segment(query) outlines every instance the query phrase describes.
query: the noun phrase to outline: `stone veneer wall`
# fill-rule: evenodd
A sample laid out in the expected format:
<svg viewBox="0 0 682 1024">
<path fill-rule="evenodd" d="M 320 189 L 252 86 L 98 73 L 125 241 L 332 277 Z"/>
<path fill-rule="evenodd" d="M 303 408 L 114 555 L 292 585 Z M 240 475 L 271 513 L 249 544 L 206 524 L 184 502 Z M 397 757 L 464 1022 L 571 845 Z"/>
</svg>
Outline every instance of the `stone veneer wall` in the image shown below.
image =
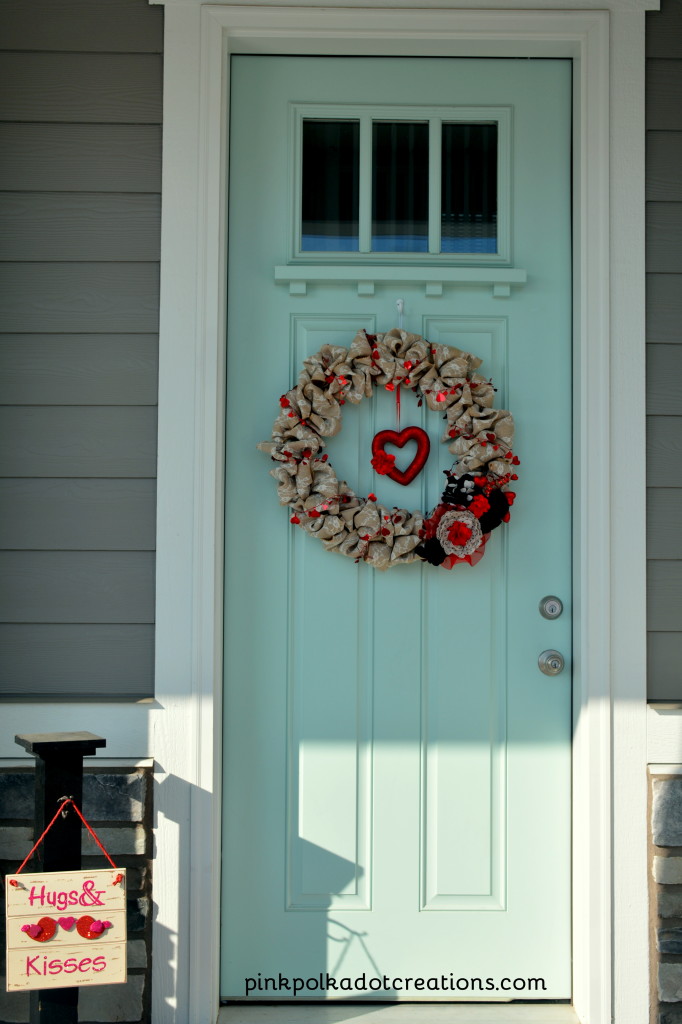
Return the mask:
<svg viewBox="0 0 682 1024">
<path fill-rule="evenodd" d="M 682 1024 L 682 775 L 676 776 L 652 776 L 650 781 L 651 833 L 650 854 L 651 902 L 652 990 L 651 994 L 652 1024 Z"/>
<path fill-rule="evenodd" d="M 81 988 L 79 998 L 79 1023 L 86 1024 L 105 1022 L 128 1022 L 136 1024 L 149 1024 L 151 1017 L 151 912 L 152 814 L 152 769 L 143 769 L 85 767 L 83 812 L 117 865 L 127 868 L 128 896 L 128 979 L 125 984 Z M 0 874 L 13 874 L 31 847 L 33 840 L 33 801 L 34 779 L 32 769 L 0 769 Z M 5 992 L 5 923 L 3 890 L 0 935 L 0 1024 L 23 1024 L 29 1020 L 29 994 Z M 82 868 L 106 866 L 106 861 L 83 828 Z"/>
</svg>

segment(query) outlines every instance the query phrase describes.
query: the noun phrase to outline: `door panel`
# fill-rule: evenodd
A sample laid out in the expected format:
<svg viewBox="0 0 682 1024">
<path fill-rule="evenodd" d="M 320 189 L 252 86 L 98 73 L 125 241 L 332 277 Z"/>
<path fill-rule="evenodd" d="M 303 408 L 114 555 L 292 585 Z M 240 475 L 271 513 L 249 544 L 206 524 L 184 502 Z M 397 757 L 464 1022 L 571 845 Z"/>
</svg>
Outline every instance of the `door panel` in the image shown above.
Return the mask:
<svg viewBox="0 0 682 1024">
<path fill-rule="evenodd" d="M 293 999 L 279 978 L 319 979 L 295 998 L 426 999 L 564 999 L 569 997 L 570 672 L 547 679 L 536 666 L 540 650 L 570 650 L 570 342 L 570 63 L 558 61 L 233 57 L 231 96 L 226 538 L 226 645 L 222 995 L 249 998 Z M 497 387 L 496 408 L 510 408 L 518 425 L 515 447 L 523 461 L 512 522 L 494 533 L 479 564 L 447 570 L 414 563 L 382 573 L 332 553 L 294 526 L 278 503 L 268 461 L 254 446 L 268 438 L 280 395 L 294 384 L 305 357 L 327 343 L 349 346 L 357 330 L 384 331 L 396 325 L 396 299 L 404 299 L 405 329 L 476 354 Z M 362 124 L 390 108 L 437 120 L 446 107 L 504 110 L 510 140 L 499 189 L 508 213 L 504 250 L 474 254 L 297 252 L 299 137 L 295 110 L 315 104 L 360 109 Z M 370 443 L 377 430 L 395 427 L 395 398 L 383 390 L 345 413 L 342 432 L 326 447 L 337 474 L 359 494 L 377 493 L 383 504 L 428 512 L 438 501 L 452 458 L 441 443 L 442 420 L 404 394 L 401 423 L 421 426 L 431 437 L 431 454 L 425 468 L 407 488 L 372 473 Z M 299 272 L 301 264 L 327 268 L 329 280 L 276 284 L 275 266 Z M 526 285 L 495 289 L 486 271 L 508 266 L 528 271 Z M 429 288 L 424 269 L 438 282 L 443 269 L 476 267 L 479 278 Z M 551 592 L 564 599 L 565 614 L 553 623 L 540 617 L 537 602 Z M 364 979 L 365 988 L 320 988 L 328 972 L 332 978 Z M 359 207 L 372 210 L 366 187 L 372 168 L 360 168 Z M 504 979 L 543 979 L 536 989 L 503 987 Z M 441 985 L 406 986 L 403 980 L 437 978 Z M 396 280 L 382 280 L 378 268 L 395 267 Z M 430 249 L 440 221 L 430 212 Z"/>
</svg>

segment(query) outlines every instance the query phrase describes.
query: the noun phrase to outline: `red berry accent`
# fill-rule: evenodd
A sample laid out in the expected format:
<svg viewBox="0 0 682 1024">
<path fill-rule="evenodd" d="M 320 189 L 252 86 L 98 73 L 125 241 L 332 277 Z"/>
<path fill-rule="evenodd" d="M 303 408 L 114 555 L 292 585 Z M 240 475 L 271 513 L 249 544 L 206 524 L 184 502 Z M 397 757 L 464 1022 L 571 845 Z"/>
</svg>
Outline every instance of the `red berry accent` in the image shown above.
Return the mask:
<svg viewBox="0 0 682 1024">
<path fill-rule="evenodd" d="M 488 432 L 486 436 L 488 440 L 493 441 L 496 439 L 496 435 L 494 433 Z"/>
<path fill-rule="evenodd" d="M 322 463 L 323 462 L 326 462 L 328 459 L 328 454 L 324 454 L 321 458 Z"/>
<path fill-rule="evenodd" d="M 295 515 L 290 518 L 290 523 L 295 524 L 299 524 L 300 522 L 300 518 L 296 515 Z"/>
<path fill-rule="evenodd" d="M 382 528 L 380 532 L 381 532 L 382 535 L 386 536 L 390 534 L 390 530 L 386 528 Z"/>
<path fill-rule="evenodd" d="M 377 496 L 373 493 L 369 493 L 368 496 L 368 501 L 374 502 L 377 500 Z"/>
<path fill-rule="evenodd" d="M 283 395 L 280 399 L 280 404 L 282 408 L 286 408 L 290 407 L 290 402 L 287 397 Z"/>
<path fill-rule="evenodd" d="M 516 466 L 520 465 L 520 460 L 517 456 L 513 456 L 512 463 L 512 465 Z"/>
<path fill-rule="evenodd" d="M 307 513 L 310 518 L 316 518 L 320 516 L 321 514 L 318 510 L 313 508 Z"/>
<path fill-rule="evenodd" d="M 293 418 L 294 417 L 294 413 L 293 412 L 289 412 L 288 415 L 289 418 Z"/>
<path fill-rule="evenodd" d="M 436 401 L 439 402 L 444 402 L 446 399 L 446 394 L 443 392 L 439 392 L 436 397 Z"/>
<path fill-rule="evenodd" d="M 385 389 L 391 391 L 395 390 L 395 386 L 393 382 L 390 382 L 385 385 Z"/>
<path fill-rule="evenodd" d="M 517 474 L 511 474 L 510 479 L 514 481 L 518 480 L 519 478 Z"/>
</svg>

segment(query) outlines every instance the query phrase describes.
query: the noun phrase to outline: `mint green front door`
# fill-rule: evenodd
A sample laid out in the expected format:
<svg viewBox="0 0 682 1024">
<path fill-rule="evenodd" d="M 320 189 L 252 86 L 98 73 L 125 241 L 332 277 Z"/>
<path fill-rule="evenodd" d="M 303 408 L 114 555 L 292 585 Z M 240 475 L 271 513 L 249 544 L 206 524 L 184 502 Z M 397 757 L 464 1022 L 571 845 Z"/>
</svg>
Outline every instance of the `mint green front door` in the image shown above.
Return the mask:
<svg viewBox="0 0 682 1024">
<path fill-rule="evenodd" d="M 223 877 L 221 995 L 232 999 L 487 1000 L 570 999 L 571 290 L 570 215 L 571 67 L 568 61 L 245 57 L 232 60 L 230 140 Z M 332 553 L 291 523 L 256 443 L 269 439 L 280 396 L 294 385 L 305 357 L 329 342 L 348 347 L 357 331 L 384 332 L 398 325 L 400 299 L 405 330 L 477 354 L 498 389 L 495 405 L 514 413 L 521 466 L 512 521 L 492 534 L 481 563 L 448 571 L 425 564 L 402 565 L 384 573 Z M 370 445 L 376 431 L 395 427 L 395 397 L 385 392 L 345 410 L 343 429 L 326 448 L 337 472 L 359 494 L 377 493 L 382 504 L 427 511 L 437 504 L 452 457 L 441 443 L 442 419 L 403 394 L 401 424 L 422 426 L 431 436 L 431 453 L 425 469 L 406 488 L 372 472 Z M 547 648 L 562 651 L 568 666 L 554 678 L 539 671 L 538 655 Z M 560 597 L 565 611 L 553 621 L 540 615 L 539 602 L 548 594 Z"/>
</svg>

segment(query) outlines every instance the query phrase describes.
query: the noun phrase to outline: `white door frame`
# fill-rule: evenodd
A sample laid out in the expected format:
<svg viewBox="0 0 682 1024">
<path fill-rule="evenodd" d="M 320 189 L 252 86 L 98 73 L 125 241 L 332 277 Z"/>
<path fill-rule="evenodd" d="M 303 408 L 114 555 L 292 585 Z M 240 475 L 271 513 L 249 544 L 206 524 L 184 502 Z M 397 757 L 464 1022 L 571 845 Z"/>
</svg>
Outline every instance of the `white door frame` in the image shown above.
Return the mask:
<svg viewBox="0 0 682 1024">
<path fill-rule="evenodd" d="M 648 1018 L 646 850 L 644 428 L 644 0 L 611 0 L 608 10 L 550 10 L 551 0 L 532 10 L 487 10 L 436 0 L 437 9 L 311 7 L 203 6 L 199 0 L 166 0 L 158 480 L 156 709 L 151 712 L 151 745 L 157 764 L 153 1009 L 155 1022 L 214 1024 L 218 1003 L 220 828 L 223 456 L 228 66 L 230 53 L 271 53 L 563 57 L 574 60 L 574 248 L 575 454 L 574 847 L 573 852 L 574 1006 L 583 1024 L 640 1024 Z"/>
</svg>

